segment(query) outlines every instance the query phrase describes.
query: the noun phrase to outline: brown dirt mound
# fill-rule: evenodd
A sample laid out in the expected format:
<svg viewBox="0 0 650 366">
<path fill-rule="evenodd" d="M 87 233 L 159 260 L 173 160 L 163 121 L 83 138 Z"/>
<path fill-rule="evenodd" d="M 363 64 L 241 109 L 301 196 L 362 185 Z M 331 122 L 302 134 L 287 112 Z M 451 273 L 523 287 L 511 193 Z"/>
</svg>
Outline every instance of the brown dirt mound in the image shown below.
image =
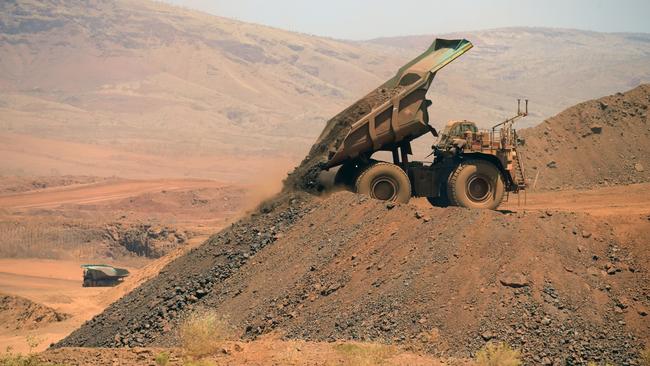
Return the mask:
<svg viewBox="0 0 650 366">
<path fill-rule="evenodd" d="M 8 329 L 37 329 L 50 323 L 65 321 L 69 316 L 68 314 L 60 313 L 49 307 L 35 303 L 22 297 L 0 294 L 0 323 L 3 328 Z"/>
<path fill-rule="evenodd" d="M 244 338 L 253 338 L 275 331 L 288 338 L 323 341 L 342 339 L 377 341 L 400 345 L 441 355 L 467 357 L 491 340 L 505 341 L 522 349 L 527 360 L 559 360 L 578 363 L 597 357 L 619 363 L 635 359 L 641 340 L 650 337 L 648 319 L 639 314 L 649 306 L 645 285 L 648 279 L 645 263 L 636 263 L 617 241 L 610 226 L 587 215 L 557 212 L 506 213 L 454 208 L 445 209 L 386 204 L 347 193 L 338 193 L 324 200 L 298 196 L 268 212 L 236 224 L 162 270 L 161 275 L 143 285 L 62 341 L 57 346 L 111 346 L 176 345 L 175 324 L 186 314 L 200 307 L 211 307 L 228 316 Z"/>
<path fill-rule="evenodd" d="M 648 107 L 650 103 L 650 84 L 644 84 L 625 93 L 621 93 L 578 104 L 547 120 L 538 126 L 530 129 L 522 130 L 521 135 L 527 139 L 523 151 L 529 180 L 533 185 L 537 176 L 536 189 L 580 188 L 644 182 L 650 181 L 650 124 L 648 124 Z"/>
<path fill-rule="evenodd" d="M 605 360 L 619 364 L 632 364 L 643 342 L 650 337 L 648 266 L 628 251 L 606 219 L 568 212 L 538 211 L 502 212 L 428 207 L 386 204 L 348 193 L 338 193 L 323 199 L 297 192 L 319 190 L 314 178 L 331 147 L 339 143 L 351 121 L 372 104 L 366 99 L 332 119 L 308 156 L 285 183 L 284 193 L 263 205 L 259 212 L 238 222 L 165 267 L 159 275 L 128 294 L 55 346 L 80 346 L 103 347 L 129 347 L 179 344 L 174 329 L 186 315 L 206 306 L 226 315 L 243 338 L 254 339 L 271 332 L 287 338 L 318 341 L 357 340 L 394 344 L 439 355 L 469 357 L 489 341 L 504 341 L 522 350 L 526 361 L 535 364 L 585 364 L 590 360 Z M 601 166 L 613 167 L 615 160 L 591 161 L 594 154 L 610 137 L 621 155 L 613 129 L 625 137 L 646 121 L 643 98 L 647 98 L 647 86 L 642 86 L 625 97 L 617 96 L 600 110 L 612 109 L 611 115 L 592 114 L 589 101 L 545 123 L 556 128 L 527 130 L 529 161 L 543 160 L 546 154 L 559 154 L 555 165 L 562 174 L 543 180 L 565 179 L 573 185 L 590 184 L 603 173 Z M 561 136 L 576 136 L 592 118 L 607 126 L 589 126 L 579 146 L 587 151 L 580 155 L 557 149 Z M 559 169 L 563 164 L 597 168 L 585 177 Z M 579 116 L 578 122 L 561 124 L 562 120 Z M 638 133 L 637 150 L 648 127 Z M 621 174 L 612 168 L 607 174 Z M 628 110 L 610 107 L 619 104 Z"/>
</svg>

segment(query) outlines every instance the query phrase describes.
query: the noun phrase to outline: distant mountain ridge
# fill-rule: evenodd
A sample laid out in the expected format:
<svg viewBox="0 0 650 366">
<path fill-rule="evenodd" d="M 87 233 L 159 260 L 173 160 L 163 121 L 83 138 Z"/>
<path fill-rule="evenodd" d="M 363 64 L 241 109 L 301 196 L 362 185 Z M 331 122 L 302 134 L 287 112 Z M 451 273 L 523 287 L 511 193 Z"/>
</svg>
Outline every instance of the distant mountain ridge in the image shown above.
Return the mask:
<svg viewBox="0 0 650 366">
<path fill-rule="evenodd" d="M 0 163 L 0 174 L 48 174 L 53 168 L 62 173 L 78 174 L 95 168 L 98 174 L 138 175 L 143 170 L 123 165 L 137 155 L 147 166 L 148 175 L 176 170 L 175 160 L 183 168 L 200 157 L 207 161 L 237 160 L 246 157 L 299 159 L 317 136 L 327 119 L 391 76 L 405 62 L 428 46 L 435 36 L 398 37 L 356 42 L 316 37 L 237 21 L 149 1 L 20 0 L 0 3 L 0 139 L 22 141 L 19 145 L 6 144 L 3 152 L 14 160 Z M 514 113 L 516 97 L 531 98 L 531 116 L 524 125 L 535 124 L 577 102 L 624 90 L 650 80 L 650 36 L 642 34 L 612 34 L 550 29 L 511 28 L 443 35 L 470 39 L 476 47 L 440 73 L 431 90 L 433 123 L 439 126 L 452 118 L 468 118 L 486 126 Z M 215 171 L 203 173 L 209 162 L 199 168 L 178 171 L 182 176 L 214 177 Z M 83 146 L 91 150 L 102 149 L 101 160 L 89 160 Z M 61 144 L 74 144 L 75 153 L 65 154 Z"/>
</svg>

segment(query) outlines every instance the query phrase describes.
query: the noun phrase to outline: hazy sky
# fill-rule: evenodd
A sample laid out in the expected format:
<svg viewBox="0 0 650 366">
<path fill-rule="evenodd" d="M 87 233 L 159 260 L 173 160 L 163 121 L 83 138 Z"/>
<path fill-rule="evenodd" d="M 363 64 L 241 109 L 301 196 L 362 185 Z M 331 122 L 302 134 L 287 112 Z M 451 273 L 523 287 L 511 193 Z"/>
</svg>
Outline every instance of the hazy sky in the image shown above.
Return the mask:
<svg viewBox="0 0 650 366">
<path fill-rule="evenodd" d="M 299 32 L 346 39 L 365 39 L 386 36 L 441 33 L 513 26 L 536 26 L 570 28 L 610 32 L 650 32 L 650 0 L 450 0 L 444 1 L 432 0 L 236 0 L 162 0 L 170 3 L 200 10 L 214 14 Z"/>
</svg>

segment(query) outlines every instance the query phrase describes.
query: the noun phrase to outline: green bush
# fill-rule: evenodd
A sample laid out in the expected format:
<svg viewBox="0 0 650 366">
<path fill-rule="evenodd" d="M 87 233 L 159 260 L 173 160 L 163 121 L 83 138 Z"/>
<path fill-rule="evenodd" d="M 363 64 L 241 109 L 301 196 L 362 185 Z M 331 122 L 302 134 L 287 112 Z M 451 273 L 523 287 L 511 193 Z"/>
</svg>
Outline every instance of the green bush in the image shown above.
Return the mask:
<svg viewBox="0 0 650 366">
<path fill-rule="evenodd" d="M 646 347 L 640 354 L 640 361 L 642 366 L 650 366 L 650 347 Z"/>
</svg>

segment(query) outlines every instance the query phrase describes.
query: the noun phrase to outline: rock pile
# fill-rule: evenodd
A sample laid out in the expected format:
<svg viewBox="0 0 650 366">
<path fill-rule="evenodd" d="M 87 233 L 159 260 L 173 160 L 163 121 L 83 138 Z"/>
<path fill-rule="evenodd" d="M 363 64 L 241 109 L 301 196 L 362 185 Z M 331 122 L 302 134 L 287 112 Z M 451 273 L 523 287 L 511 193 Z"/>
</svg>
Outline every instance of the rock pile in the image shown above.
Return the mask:
<svg viewBox="0 0 650 366">
<path fill-rule="evenodd" d="M 592 187 L 645 182 L 650 181 L 650 175 L 646 169 L 650 164 L 650 126 L 648 120 L 648 106 L 650 106 L 650 84 L 645 84 L 629 91 L 578 104 L 547 120 L 538 126 L 520 131 L 525 140 L 525 145 L 522 149 L 529 183 L 537 189 L 588 188 Z"/>
<path fill-rule="evenodd" d="M 228 229 L 165 268 L 160 276 L 144 284 L 58 344 L 58 346 L 137 346 L 178 344 L 174 330 L 184 315 L 205 306 L 227 316 L 243 338 L 253 339 L 274 331 L 287 338 L 322 341 L 355 340 L 391 343 L 441 356 L 469 357 L 489 341 L 505 341 L 521 349 L 526 360 L 535 364 L 584 364 L 591 360 L 606 360 L 615 364 L 632 364 L 648 335 L 648 272 L 645 264 L 635 262 L 634 257 L 622 249 L 609 225 L 585 215 L 560 212 L 505 213 L 459 209 L 422 208 L 409 205 L 390 205 L 348 193 L 337 193 L 325 199 L 294 197 Z"/>
<path fill-rule="evenodd" d="M 111 347 L 170 346 L 179 344 L 175 330 L 184 316 L 205 307 L 226 315 L 241 337 L 251 339 L 273 332 L 286 338 L 323 341 L 354 340 L 390 343 L 441 356 L 470 357 L 488 341 L 505 341 L 522 350 L 526 362 L 545 365 L 583 365 L 590 361 L 605 361 L 619 365 L 635 365 L 642 342 L 650 337 L 648 263 L 636 263 L 639 253 L 628 253 L 607 222 L 586 215 L 564 212 L 506 212 L 426 207 L 383 203 L 349 193 L 338 193 L 320 199 L 299 191 L 319 191 L 315 178 L 330 149 L 340 143 L 349 125 L 383 97 L 364 99 L 332 120 L 308 156 L 287 180 L 283 193 L 260 207 L 257 213 L 232 225 L 163 269 L 161 273 L 115 303 L 55 346 Z M 650 149 L 642 146 L 650 134 L 646 116 L 650 87 L 645 85 L 627 93 L 577 105 L 526 133 L 529 176 L 540 170 L 539 188 L 555 188 L 563 179 L 573 186 L 588 186 L 602 182 L 632 182 L 647 179 L 635 165 L 646 163 Z"/>
<path fill-rule="evenodd" d="M 8 329 L 37 329 L 48 324 L 62 321 L 68 318 L 68 314 L 58 312 L 51 308 L 21 297 L 8 295 L 0 294 L 0 323 L 3 328 Z"/>
<path fill-rule="evenodd" d="M 117 248 L 124 252 L 155 259 L 163 256 L 173 250 L 185 244 L 189 238 L 191 234 L 171 227 L 161 226 L 157 226 L 148 224 L 127 225 L 120 223 L 106 225 L 104 232 L 104 238 L 109 241 L 109 246 L 113 248 Z"/>
<path fill-rule="evenodd" d="M 166 266 L 159 275 L 141 286 L 115 303 L 58 344 L 58 346 L 90 346 L 103 347 L 142 346 L 152 344 L 170 331 L 183 315 L 197 308 L 213 290 L 214 286 L 228 278 L 241 267 L 250 261 L 257 252 L 275 241 L 304 213 L 303 198 L 296 196 L 274 208 L 273 212 L 264 215 L 260 214 L 234 224 L 229 228 L 214 236 L 204 244 Z"/>
</svg>

